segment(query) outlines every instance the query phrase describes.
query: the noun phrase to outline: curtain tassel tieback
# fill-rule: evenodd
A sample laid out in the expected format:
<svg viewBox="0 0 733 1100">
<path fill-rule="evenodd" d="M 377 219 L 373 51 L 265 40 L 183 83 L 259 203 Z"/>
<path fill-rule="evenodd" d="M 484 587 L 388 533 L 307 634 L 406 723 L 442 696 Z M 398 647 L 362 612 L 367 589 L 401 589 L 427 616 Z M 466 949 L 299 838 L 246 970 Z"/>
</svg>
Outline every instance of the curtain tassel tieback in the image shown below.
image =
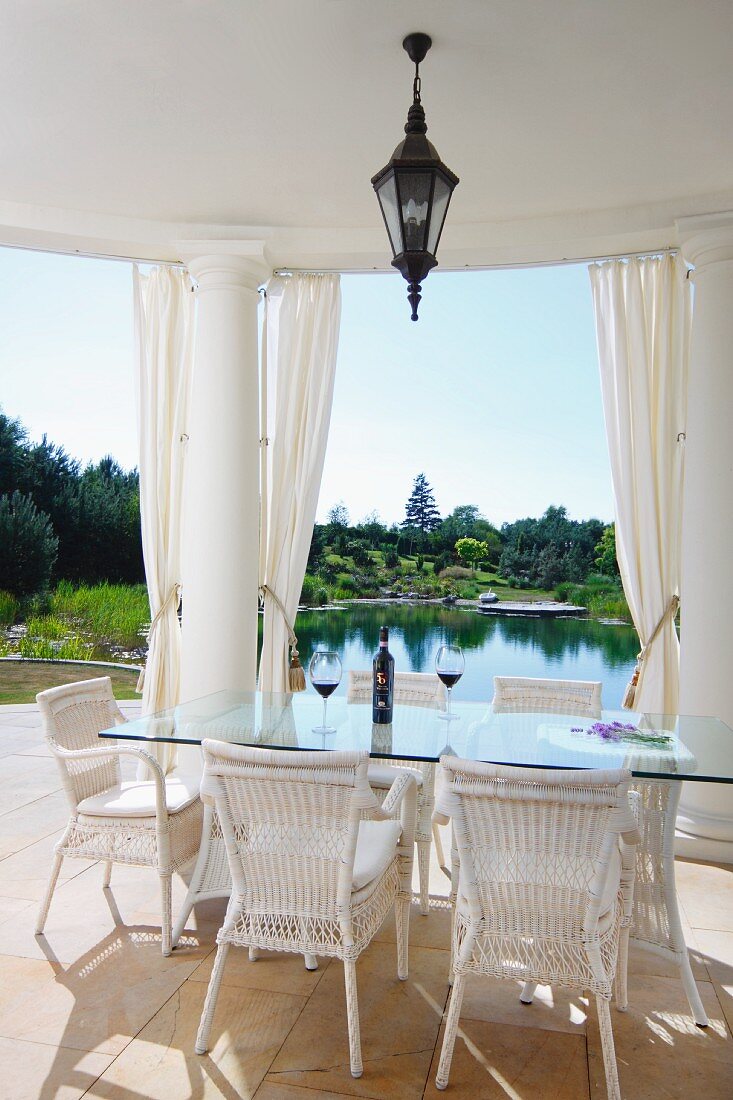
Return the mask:
<svg viewBox="0 0 733 1100">
<path fill-rule="evenodd" d="M 305 673 L 299 661 L 299 653 L 297 647 L 297 637 L 292 626 L 282 603 L 274 591 L 265 584 L 260 587 L 260 593 L 264 602 L 266 596 L 270 597 L 280 610 L 288 632 L 289 662 L 289 691 L 294 693 L 306 690 L 306 682 Z"/>
<path fill-rule="evenodd" d="M 669 617 L 673 622 L 680 605 L 679 595 L 673 596 L 663 614 L 656 625 L 649 639 L 642 647 L 637 657 L 636 665 L 631 679 L 626 688 L 622 703 L 622 708 L 630 710 L 634 708 L 636 691 L 643 663 L 649 650 L 659 634 L 665 622 Z"/>
<path fill-rule="evenodd" d="M 150 642 L 154 631 L 169 607 L 173 602 L 176 612 L 180 604 L 182 587 L 180 582 L 176 582 L 171 589 L 166 599 L 153 618 L 148 633 L 148 655 L 150 651 Z M 147 661 L 146 657 L 146 661 L 141 669 L 136 687 L 136 693 L 141 694 L 144 689 Z"/>
</svg>

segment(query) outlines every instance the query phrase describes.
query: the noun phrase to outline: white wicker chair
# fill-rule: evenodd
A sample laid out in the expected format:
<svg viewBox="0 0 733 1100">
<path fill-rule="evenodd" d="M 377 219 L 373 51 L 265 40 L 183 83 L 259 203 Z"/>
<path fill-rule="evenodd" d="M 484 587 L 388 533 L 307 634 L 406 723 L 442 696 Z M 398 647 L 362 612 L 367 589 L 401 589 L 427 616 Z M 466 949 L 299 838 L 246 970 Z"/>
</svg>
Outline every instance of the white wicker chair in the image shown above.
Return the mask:
<svg viewBox="0 0 733 1100">
<path fill-rule="evenodd" d="M 207 740 L 203 742 L 205 765 L 201 791 L 207 802 L 213 798 L 225 841 L 233 887 L 224 923 L 217 936 L 218 947 L 195 1045 L 196 1053 L 205 1054 L 229 945 L 249 946 L 251 958 L 260 949 L 337 957 L 344 962 L 351 1072 L 357 1078 L 362 1073 L 355 963 L 394 904 L 397 930 L 398 977 L 405 980 L 408 973 L 408 937 L 413 855 L 416 784 L 413 775 L 403 770 L 381 808 L 367 781 L 367 752 L 298 752 L 249 748 Z"/>
<path fill-rule="evenodd" d="M 495 713 L 510 712 L 529 712 L 560 713 L 578 716 L 601 717 L 601 682 L 592 682 L 495 676 L 492 708 Z"/>
<path fill-rule="evenodd" d="M 454 978 L 436 1084 L 440 1090 L 447 1086 L 466 977 L 469 973 L 591 990 L 596 997 L 609 1099 L 620 1100 L 609 1004 L 615 975 L 618 1008 L 626 1008 L 626 965 L 633 896 L 635 852 L 639 837 L 628 800 L 629 771 L 554 771 L 514 768 L 443 757 L 444 785 L 438 799 L 438 810 L 451 818 L 460 861 L 457 895 L 453 899 L 452 962 Z"/>
<path fill-rule="evenodd" d="M 700 1027 L 708 1027 L 708 1020 L 692 972 L 679 914 L 674 875 L 674 843 L 676 815 L 682 784 L 675 780 L 633 779 L 631 785 L 634 808 L 639 817 L 642 840 L 637 853 L 635 899 L 630 941 L 669 960 L 677 965 L 695 1023 Z M 495 694 L 492 706 L 495 713 L 536 711 L 577 715 L 601 718 L 601 684 L 594 682 L 541 680 L 526 678 L 494 677 Z M 524 1003 L 532 1002 L 533 989 L 529 986 L 521 993 Z"/>
<path fill-rule="evenodd" d="M 439 839 L 432 822 L 435 797 L 436 765 L 419 761 L 405 761 L 404 767 L 414 771 L 418 782 L 417 805 L 417 818 L 415 836 L 417 849 L 421 912 L 426 915 L 429 911 L 429 877 L 431 836 L 435 835 L 438 846 Z M 394 680 L 394 703 L 445 709 L 446 688 L 435 674 L 396 672 Z M 379 798 L 383 798 L 399 774 L 400 767 L 390 764 L 380 764 L 372 761 L 369 768 L 369 782 Z M 372 673 L 368 671 L 349 671 L 347 703 L 367 702 L 372 700 Z M 442 863 L 442 848 L 438 847 Z"/>
<path fill-rule="evenodd" d="M 146 750 L 112 741 L 99 742 L 99 731 L 126 722 L 115 702 L 109 676 L 50 689 L 36 695 L 48 744 L 57 761 L 71 811 L 67 826 L 57 845 L 50 880 L 39 915 L 35 934 L 42 934 L 64 856 L 100 860 L 106 864 L 103 885 L 109 887 L 113 863 L 154 867 L 159 874 L 162 894 L 162 954 L 171 953 L 171 876 L 197 855 L 201 836 L 202 809 L 197 783 L 165 778 L 158 762 Z M 121 782 L 120 756 L 129 756 L 145 763 L 154 777 L 150 781 Z"/>
</svg>

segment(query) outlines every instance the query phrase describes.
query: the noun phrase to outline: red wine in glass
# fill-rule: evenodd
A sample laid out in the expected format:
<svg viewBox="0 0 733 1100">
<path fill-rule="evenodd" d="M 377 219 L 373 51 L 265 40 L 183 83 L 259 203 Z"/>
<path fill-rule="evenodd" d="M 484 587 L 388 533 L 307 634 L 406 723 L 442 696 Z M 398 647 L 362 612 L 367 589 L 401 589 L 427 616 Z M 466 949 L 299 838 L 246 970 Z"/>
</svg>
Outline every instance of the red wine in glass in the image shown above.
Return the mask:
<svg viewBox="0 0 733 1100">
<path fill-rule="evenodd" d="M 465 668 L 465 660 L 460 647 L 451 645 L 444 645 L 439 648 L 435 661 L 436 674 L 447 689 L 447 696 L 446 711 L 437 716 L 448 721 L 458 717 L 451 714 L 451 703 L 452 689 L 462 676 Z"/>
<path fill-rule="evenodd" d="M 312 683 L 314 688 L 319 695 L 325 699 L 326 699 L 335 691 L 338 686 L 339 681 L 317 681 L 313 680 Z"/>
<path fill-rule="evenodd" d="M 324 734 L 336 733 L 335 727 L 327 725 L 327 702 L 329 697 L 337 688 L 341 680 L 342 668 L 338 654 L 332 651 L 318 650 L 313 654 L 309 666 L 309 672 L 312 684 L 317 693 L 323 698 L 323 718 L 321 727 L 314 727 L 313 732 Z"/>
<path fill-rule="evenodd" d="M 450 672 L 438 671 L 437 674 L 439 678 L 448 689 L 452 689 L 462 676 L 462 673 L 458 672 Z"/>
</svg>

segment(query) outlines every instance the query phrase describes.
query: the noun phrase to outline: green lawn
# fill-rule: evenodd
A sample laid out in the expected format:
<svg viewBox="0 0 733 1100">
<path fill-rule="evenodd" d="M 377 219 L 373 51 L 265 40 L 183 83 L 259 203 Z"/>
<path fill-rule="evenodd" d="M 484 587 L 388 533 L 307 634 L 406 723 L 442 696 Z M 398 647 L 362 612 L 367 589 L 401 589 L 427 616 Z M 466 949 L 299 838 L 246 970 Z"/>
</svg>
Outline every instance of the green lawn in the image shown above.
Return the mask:
<svg viewBox="0 0 733 1100">
<path fill-rule="evenodd" d="M 34 703 L 36 693 L 47 688 L 106 675 L 111 676 L 114 695 L 119 700 L 140 699 L 135 690 L 139 673 L 133 669 L 128 672 L 118 669 L 109 669 L 53 662 L 46 663 L 2 661 L 0 665 L 0 705 Z"/>
</svg>

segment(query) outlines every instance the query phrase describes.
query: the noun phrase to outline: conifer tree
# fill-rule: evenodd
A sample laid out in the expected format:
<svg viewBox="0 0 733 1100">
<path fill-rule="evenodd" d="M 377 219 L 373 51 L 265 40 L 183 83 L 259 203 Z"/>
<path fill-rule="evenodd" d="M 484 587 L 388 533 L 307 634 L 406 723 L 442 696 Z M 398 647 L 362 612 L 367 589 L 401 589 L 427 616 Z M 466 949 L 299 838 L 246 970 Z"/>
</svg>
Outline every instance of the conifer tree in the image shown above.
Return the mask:
<svg viewBox="0 0 733 1100">
<path fill-rule="evenodd" d="M 417 531 L 424 535 L 436 530 L 440 526 L 441 518 L 436 505 L 433 491 L 424 474 L 420 472 L 414 480 L 413 488 L 406 504 L 406 514 L 402 525 L 403 529 Z"/>
</svg>

